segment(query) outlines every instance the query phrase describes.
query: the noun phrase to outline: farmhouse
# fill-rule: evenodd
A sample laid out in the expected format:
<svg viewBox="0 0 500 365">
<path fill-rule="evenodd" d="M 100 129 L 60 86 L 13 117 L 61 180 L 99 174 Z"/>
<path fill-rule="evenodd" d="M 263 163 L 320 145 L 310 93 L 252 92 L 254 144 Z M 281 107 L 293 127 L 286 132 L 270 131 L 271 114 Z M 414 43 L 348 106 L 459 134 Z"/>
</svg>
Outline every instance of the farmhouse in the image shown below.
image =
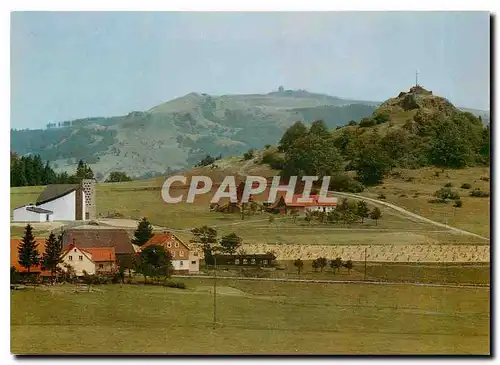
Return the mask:
<svg viewBox="0 0 500 365">
<path fill-rule="evenodd" d="M 281 196 L 277 203 L 268 207 L 267 210 L 269 212 L 283 214 L 288 214 L 294 210 L 300 214 L 304 214 L 307 212 L 323 212 L 327 213 L 335 209 L 337 205 L 337 200 L 335 197 L 333 202 L 320 202 L 320 195 L 310 195 L 310 198 L 312 198 L 312 202 L 300 202 L 297 200 L 303 196 L 301 195 L 293 195 L 293 199 L 289 202 L 286 202 L 285 197 Z M 333 197 L 329 197 L 330 201 Z"/>
<path fill-rule="evenodd" d="M 90 228 L 74 228 L 63 231 L 63 249 L 65 249 L 75 242 L 79 248 L 88 249 L 102 249 L 113 248 L 116 260 L 121 261 L 126 261 L 135 254 L 135 251 L 130 238 L 126 230 L 117 228 L 101 228 L 97 226 Z"/>
<path fill-rule="evenodd" d="M 114 247 L 98 248 L 84 248 L 80 247 L 75 244 L 71 244 L 62 252 L 62 262 L 59 266 L 64 270 L 67 270 L 67 265 L 70 265 L 74 271 L 76 276 L 83 276 L 85 271 L 88 275 L 98 274 L 109 274 L 115 271 L 116 267 L 116 259 Z"/>
<path fill-rule="evenodd" d="M 91 179 L 85 179 L 79 184 L 60 184 L 48 185 L 42 193 L 38 197 L 36 203 L 24 205 L 13 210 L 13 221 L 20 222 L 68 221 L 83 220 L 93 219 L 96 215 L 95 192 L 95 180 Z"/>
<path fill-rule="evenodd" d="M 156 234 L 145 244 L 140 249 L 153 245 L 157 245 L 161 246 L 172 255 L 172 264 L 176 273 L 191 273 L 199 271 L 199 258 L 198 253 L 190 249 L 185 243 L 172 233 L 168 232 L 161 234 Z"/>
</svg>

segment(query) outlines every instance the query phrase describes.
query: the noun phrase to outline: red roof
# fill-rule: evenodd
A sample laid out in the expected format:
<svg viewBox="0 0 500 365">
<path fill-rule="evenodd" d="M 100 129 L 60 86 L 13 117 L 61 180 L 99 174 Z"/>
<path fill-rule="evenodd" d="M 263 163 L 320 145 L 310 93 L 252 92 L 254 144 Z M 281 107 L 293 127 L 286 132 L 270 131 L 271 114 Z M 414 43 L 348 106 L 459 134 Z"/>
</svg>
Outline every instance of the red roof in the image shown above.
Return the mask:
<svg viewBox="0 0 500 365">
<path fill-rule="evenodd" d="M 162 234 L 154 234 L 152 238 L 146 243 L 142 246 L 140 247 L 142 248 L 147 247 L 153 245 L 159 245 L 164 246 L 165 249 L 167 249 L 166 243 L 172 243 L 179 242 L 179 244 L 184 246 L 185 248 L 189 250 L 189 247 L 175 235 L 171 233 L 164 233 Z"/>
<path fill-rule="evenodd" d="M 311 202 L 298 202 L 297 199 L 301 198 L 303 194 L 296 194 L 298 195 L 294 195 L 291 202 L 287 202 L 285 197 L 285 202 L 287 206 L 296 207 L 303 207 L 324 206 L 335 206 L 338 204 L 335 202 L 321 202 L 319 201 L 320 197 L 319 195 L 310 195 L 309 198 L 313 198 Z"/>
<path fill-rule="evenodd" d="M 92 260 L 97 263 L 98 262 L 115 262 L 116 260 L 115 251 L 114 247 L 108 247 L 104 248 L 88 248 L 85 250 L 89 251 L 92 256 Z"/>
<path fill-rule="evenodd" d="M 88 258 L 95 262 L 95 263 L 100 262 L 115 262 L 116 260 L 115 251 L 114 247 L 105 247 L 93 248 L 95 247 L 87 248 L 82 248 L 75 244 L 71 244 L 63 251 L 63 255 L 76 248 L 84 253 L 88 254 Z"/>
<path fill-rule="evenodd" d="M 28 270 L 20 265 L 18 261 L 19 258 L 18 253 L 18 249 L 21 243 L 22 239 L 10 238 L 10 267 L 14 267 L 19 272 L 27 272 Z M 37 249 L 41 257 L 45 251 L 45 238 L 35 238 L 35 240 L 38 245 Z M 38 265 L 30 268 L 30 272 L 35 273 L 40 273 L 44 276 L 49 276 L 51 275 L 50 271 L 41 271 L 40 265 Z"/>
</svg>

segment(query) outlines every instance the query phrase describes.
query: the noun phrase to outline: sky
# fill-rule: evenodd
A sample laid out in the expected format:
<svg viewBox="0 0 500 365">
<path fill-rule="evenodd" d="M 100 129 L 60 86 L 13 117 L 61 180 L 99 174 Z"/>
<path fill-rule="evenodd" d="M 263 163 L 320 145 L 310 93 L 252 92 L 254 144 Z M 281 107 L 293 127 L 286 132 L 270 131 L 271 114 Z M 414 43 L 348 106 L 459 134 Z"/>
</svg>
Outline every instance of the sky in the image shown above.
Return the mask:
<svg viewBox="0 0 500 365">
<path fill-rule="evenodd" d="M 457 106 L 488 110 L 490 97 L 490 31 L 489 14 L 485 12 L 316 12 L 233 13 L 170 12 L 12 12 L 11 17 L 11 128 L 42 128 L 47 123 L 90 117 L 124 115 L 131 111 L 146 110 L 165 101 L 193 92 L 221 95 L 226 94 L 265 93 L 277 90 L 281 84 L 287 89 L 300 89 L 359 100 L 382 101 L 410 88 L 415 82 L 415 71 L 419 70 L 419 83 L 436 94 L 447 98 Z"/>
</svg>

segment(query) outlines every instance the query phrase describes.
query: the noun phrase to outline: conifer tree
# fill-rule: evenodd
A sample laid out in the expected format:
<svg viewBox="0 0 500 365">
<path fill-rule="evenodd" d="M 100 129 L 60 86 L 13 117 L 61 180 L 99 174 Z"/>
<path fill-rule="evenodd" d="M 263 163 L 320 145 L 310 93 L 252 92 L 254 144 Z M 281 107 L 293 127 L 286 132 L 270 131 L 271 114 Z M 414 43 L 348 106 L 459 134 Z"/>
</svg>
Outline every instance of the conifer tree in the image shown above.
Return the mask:
<svg viewBox="0 0 500 365">
<path fill-rule="evenodd" d="M 131 243 L 137 244 L 135 245 L 141 246 L 150 240 L 153 236 L 153 228 L 151 224 L 147 219 L 146 217 L 143 217 L 141 221 L 138 224 L 138 226 L 134 234 L 134 238 Z"/>
<path fill-rule="evenodd" d="M 50 233 L 45 245 L 45 251 L 42 257 L 42 263 L 44 268 L 50 269 L 52 278 L 54 277 L 57 269 L 57 265 L 63 261 L 61 256 L 62 250 L 62 235 L 56 237 L 54 233 Z"/>
<path fill-rule="evenodd" d="M 20 265 L 27 269 L 28 273 L 30 273 L 31 267 L 35 266 L 39 264 L 39 258 L 38 245 L 35 240 L 33 234 L 33 230 L 30 224 L 28 224 L 25 229 L 24 235 L 22 239 L 20 247 L 18 247 L 18 254 L 19 258 L 18 261 Z"/>
</svg>

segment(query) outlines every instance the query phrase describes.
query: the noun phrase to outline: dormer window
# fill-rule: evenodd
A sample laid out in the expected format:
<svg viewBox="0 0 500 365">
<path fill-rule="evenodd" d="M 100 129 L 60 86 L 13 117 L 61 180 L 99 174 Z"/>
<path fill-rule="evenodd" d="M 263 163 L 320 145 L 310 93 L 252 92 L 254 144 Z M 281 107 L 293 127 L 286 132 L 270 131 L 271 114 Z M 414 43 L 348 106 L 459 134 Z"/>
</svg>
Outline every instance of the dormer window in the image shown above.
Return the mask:
<svg viewBox="0 0 500 365">
<path fill-rule="evenodd" d="M 167 243 L 167 247 L 170 248 L 171 248 L 171 243 L 169 243 L 171 242 Z"/>
</svg>

